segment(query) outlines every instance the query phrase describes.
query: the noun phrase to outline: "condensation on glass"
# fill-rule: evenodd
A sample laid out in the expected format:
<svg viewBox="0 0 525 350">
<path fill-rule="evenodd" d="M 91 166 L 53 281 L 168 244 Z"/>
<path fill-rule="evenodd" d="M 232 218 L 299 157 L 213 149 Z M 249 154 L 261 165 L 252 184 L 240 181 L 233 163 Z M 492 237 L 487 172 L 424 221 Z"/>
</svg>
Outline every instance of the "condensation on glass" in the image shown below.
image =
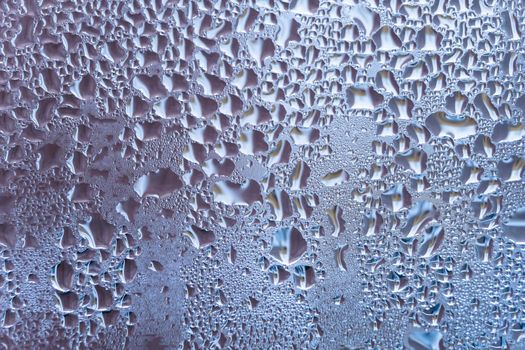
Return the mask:
<svg viewBox="0 0 525 350">
<path fill-rule="evenodd" d="M 1 0 L 0 15 L 0 349 L 402 349 L 425 350 L 458 349 L 525 349 L 525 137 L 525 4 L 519 0 L 92 0 Z"/>
</svg>

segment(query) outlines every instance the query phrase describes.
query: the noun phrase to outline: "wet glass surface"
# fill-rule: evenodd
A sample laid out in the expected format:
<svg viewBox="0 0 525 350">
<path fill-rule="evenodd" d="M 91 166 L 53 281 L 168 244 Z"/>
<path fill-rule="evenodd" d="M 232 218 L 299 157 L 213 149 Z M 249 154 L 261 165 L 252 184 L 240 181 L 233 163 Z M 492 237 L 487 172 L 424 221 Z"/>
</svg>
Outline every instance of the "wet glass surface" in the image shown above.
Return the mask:
<svg viewBox="0 0 525 350">
<path fill-rule="evenodd" d="M 518 0 L 126 0 L 2 0 L 0 10 L 0 349 L 491 349 L 525 350 L 525 139 L 525 4 Z"/>
</svg>

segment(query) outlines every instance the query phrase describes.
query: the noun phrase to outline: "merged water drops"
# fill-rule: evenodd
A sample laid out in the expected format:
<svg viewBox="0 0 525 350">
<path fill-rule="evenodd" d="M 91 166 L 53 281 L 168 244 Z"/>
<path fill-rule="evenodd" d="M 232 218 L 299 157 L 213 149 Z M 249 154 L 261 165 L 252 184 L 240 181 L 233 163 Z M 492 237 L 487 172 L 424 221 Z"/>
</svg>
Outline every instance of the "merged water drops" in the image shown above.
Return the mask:
<svg viewBox="0 0 525 350">
<path fill-rule="evenodd" d="M 156 349 L 520 349 L 525 346 L 525 318 L 523 264 L 525 237 L 524 157 L 525 99 L 523 41 L 525 6 L 519 1 L 274 0 L 68 1 L 8 0 L 0 4 L 0 340 L 1 348 Z"/>
</svg>

